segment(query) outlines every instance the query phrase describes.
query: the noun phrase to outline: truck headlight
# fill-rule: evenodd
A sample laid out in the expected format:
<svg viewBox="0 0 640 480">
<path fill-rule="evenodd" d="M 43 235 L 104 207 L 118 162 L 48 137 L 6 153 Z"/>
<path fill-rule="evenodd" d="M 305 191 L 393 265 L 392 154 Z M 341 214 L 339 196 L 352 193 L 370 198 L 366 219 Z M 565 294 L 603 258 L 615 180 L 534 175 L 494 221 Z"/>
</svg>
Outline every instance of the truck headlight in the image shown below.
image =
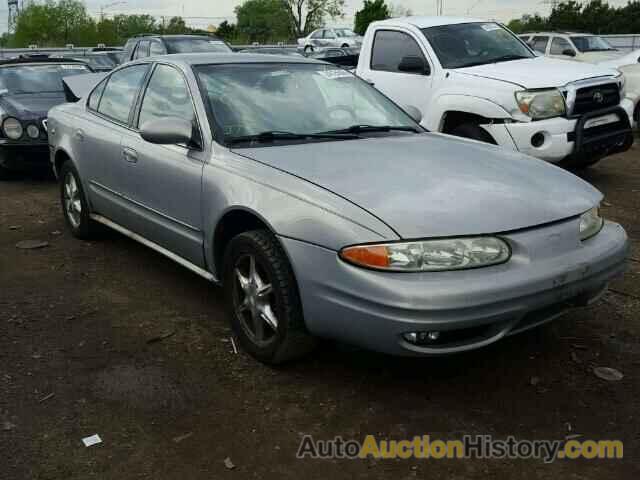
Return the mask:
<svg viewBox="0 0 640 480">
<path fill-rule="evenodd" d="M 432 272 L 470 269 L 500 264 L 508 261 L 511 255 L 511 249 L 505 241 L 496 237 L 468 237 L 419 241 L 403 243 L 391 243 L 345 247 L 338 253 L 341 259 L 358 266 L 380 270 L 398 272 Z"/>
<path fill-rule="evenodd" d="M 21 124 L 17 118 L 9 117 L 4 120 L 2 127 L 5 134 L 9 139 L 16 140 L 22 137 L 23 133 L 23 128 Z"/>
<path fill-rule="evenodd" d="M 566 111 L 565 99 L 560 91 L 556 89 L 550 89 L 546 90 L 535 90 L 515 92 L 516 100 L 520 111 L 535 120 L 557 117 L 565 115 Z"/>
<path fill-rule="evenodd" d="M 586 240 L 598 234 L 604 226 L 604 220 L 599 213 L 599 207 L 594 207 L 582 215 L 581 214 L 579 226 L 580 237 L 582 241 Z"/>
</svg>

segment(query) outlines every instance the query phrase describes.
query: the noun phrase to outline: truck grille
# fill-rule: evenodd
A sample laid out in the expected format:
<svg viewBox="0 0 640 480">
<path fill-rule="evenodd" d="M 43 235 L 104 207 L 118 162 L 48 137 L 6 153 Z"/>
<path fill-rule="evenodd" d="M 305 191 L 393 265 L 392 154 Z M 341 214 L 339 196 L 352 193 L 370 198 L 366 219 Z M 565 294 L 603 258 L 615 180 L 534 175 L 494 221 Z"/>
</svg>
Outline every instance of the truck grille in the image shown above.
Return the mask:
<svg viewBox="0 0 640 480">
<path fill-rule="evenodd" d="M 592 86 L 577 89 L 575 103 L 571 115 L 578 116 L 595 111 L 616 106 L 620 103 L 620 93 L 618 85 L 615 83 Z"/>
</svg>

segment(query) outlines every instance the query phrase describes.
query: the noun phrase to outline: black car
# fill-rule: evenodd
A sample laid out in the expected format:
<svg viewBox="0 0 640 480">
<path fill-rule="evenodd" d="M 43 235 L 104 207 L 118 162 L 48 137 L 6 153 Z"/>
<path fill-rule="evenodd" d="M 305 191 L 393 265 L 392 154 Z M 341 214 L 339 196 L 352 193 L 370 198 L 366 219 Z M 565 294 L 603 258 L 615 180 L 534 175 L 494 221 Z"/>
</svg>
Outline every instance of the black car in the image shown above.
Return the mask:
<svg viewBox="0 0 640 480">
<path fill-rule="evenodd" d="M 125 45 L 123 62 L 150 56 L 185 53 L 232 53 L 233 51 L 229 45 L 221 39 L 212 35 L 142 35 L 128 40 Z"/>
<path fill-rule="evenodd" d="M 91 69 L 85 64 L 76 60 L 43 56 L 25 56 L 9 60 L 0 61 L 0 179 L 10 178 L 15 171 L 25 171 L 40 167 L 49 168 L 47 126 L 47 116 L 49 109 L 66 101 L 62 78 L 72 75 L 90 73 Z"/>
</svg>

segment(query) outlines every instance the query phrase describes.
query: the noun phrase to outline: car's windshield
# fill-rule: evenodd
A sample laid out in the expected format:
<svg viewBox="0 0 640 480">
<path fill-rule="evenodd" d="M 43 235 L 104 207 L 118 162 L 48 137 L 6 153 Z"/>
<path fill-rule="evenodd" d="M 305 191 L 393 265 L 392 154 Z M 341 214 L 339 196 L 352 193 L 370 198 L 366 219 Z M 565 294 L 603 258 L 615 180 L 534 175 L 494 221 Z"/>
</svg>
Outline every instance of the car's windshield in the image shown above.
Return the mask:
<svg viewBox="0 0 640 480">
<path fill-rule="evenodd" d="M 356 36 L 356 33 L 349 29 L 344 28 L 340 28 L 338 29 L 334 29 L 335 32 L 337 37 L 349 37 Z"/>
<path fill-rule="evenodd" d="M 466 23 L 433 27 L 422 29 L 423 33 L 430 43 L 444 68 L 454 69 L 472 66 L 534 57 L 534 55 L 526 45 L 512 33 L 497 23 Z"/>
<path fill-rule="evenodd" d="M 286 132 L 298 135 L 309 135 L 340 130 L 355 126 L 371 126 L 404 127 L 418 131 L 423 131 L 406 113 L 372 87 L 347 71 L 333 65 L 317 64 L 273 63 L 257 64 L 199 65 L 196 70 L 204 99 L 224 134 L 226 141 L 267 132 Z"/>
<path fill-rule="evenodd" d="M 616 50 L 606 40 L 601 37 L 593 36 L 572 36 L 571 39 L 577 49 L 581 52 L 588 52 L 607 51 Z"/>
<path fill-rule="evenodd" d="M 167 44 L 168 52 L 173 54 L 186 53 L 202 53 L 206 52 L 211 53 L 229 53 L 233 51 L 228 45 L 219 39 L 211 38 L 178 37 L 176 38 L 165 38 L 165 43 Z"/>
<path fill-rule="evenodd" d="M 47 65 L 23 65 L 9 66 L 0 68 L 0 95 L 5 95 L 29 93 L 42 93 L 63 92 L 62 78 L 73 75 L 89 73 L 90 71 L 85 65 L 79 64 L 49 64 Z"/>
</svg>

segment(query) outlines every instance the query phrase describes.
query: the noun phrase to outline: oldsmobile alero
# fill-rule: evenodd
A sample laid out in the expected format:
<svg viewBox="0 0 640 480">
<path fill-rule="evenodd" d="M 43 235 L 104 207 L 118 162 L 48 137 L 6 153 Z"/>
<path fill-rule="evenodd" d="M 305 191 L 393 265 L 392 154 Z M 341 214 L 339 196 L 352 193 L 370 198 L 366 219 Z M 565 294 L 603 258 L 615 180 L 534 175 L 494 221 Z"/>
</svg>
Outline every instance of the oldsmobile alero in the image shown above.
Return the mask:
<svg viewBox="0 0 640 480">
<path fill-rule="evenodd" d="M 480 347 L 555 318 L 570 308 L 592 302 L 604 292 L 611 278 L 623 271 L 628 247 L 626 233 L 620 225 L 605 220 L 598 214 L 602 193 L 572 174 L 538 160 L 478 142 L 425 132 L 419 125 L 419 112 L 410 106 L 399 107 L 362 80 L 335 66 L 300 57 L 215 54 L 188 54 L 149 58 L 121 66 L 96 84 L 75 77 L 66 81 L 80 101 L 56 107 L 49 114 L 51 160 L 58 175 L 64 216 L 73 235 L 88 239 L 106 225 L 152 248 L 224 288 L 231 324 L 243 347 L 262 362 L 279 363 L 309 352 L 316 337 L 337 339 L 391 354 L 422 355 L 453 353 Z"/>
</svg>

